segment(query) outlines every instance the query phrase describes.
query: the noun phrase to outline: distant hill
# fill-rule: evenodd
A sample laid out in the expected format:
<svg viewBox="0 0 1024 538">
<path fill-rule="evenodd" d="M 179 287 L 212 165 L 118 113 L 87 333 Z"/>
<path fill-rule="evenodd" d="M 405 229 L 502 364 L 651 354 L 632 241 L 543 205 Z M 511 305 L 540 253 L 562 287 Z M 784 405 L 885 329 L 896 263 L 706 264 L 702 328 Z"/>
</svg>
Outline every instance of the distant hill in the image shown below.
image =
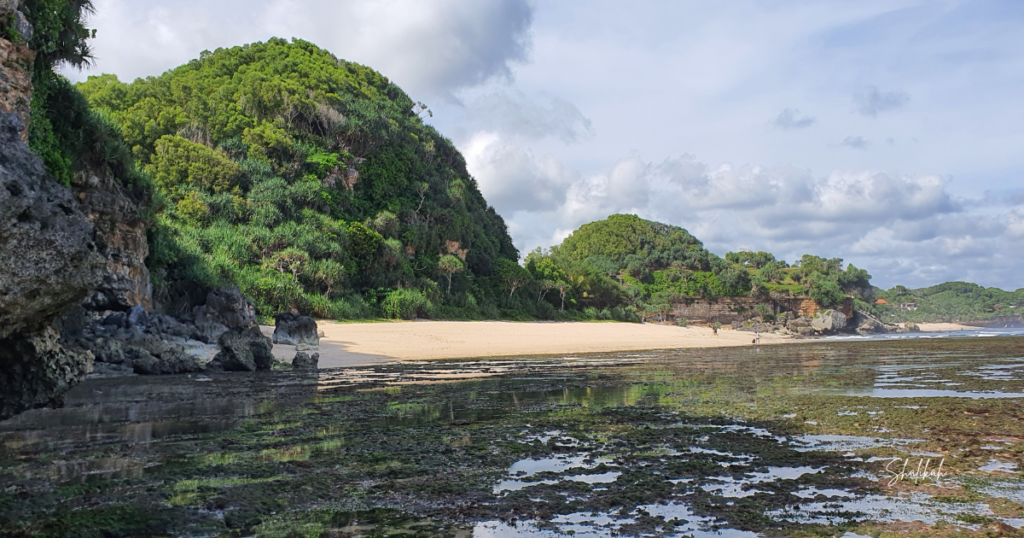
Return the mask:
<svg viewBox="0 0 1024 538">
<path fill-rule="evenodd" d="M 896 286 L 888 290 L 876 289 L 875 296 L 886 303 L 874 303 L 871 308 L 886 320 L 925 322 L 931 321 L 958 322 L 986 321 L 998 318 L 1020 318 L 1024 313 L 1024 287 L 1012 292 L 993 287 L 987 288 L 972 283 L 962 282 L 949 282 L 925 288 L 911 289 L 901 286 Z"/>
<path fill-rule="evenodd" d="M 730 252 L 723 258 L 708 251 L 703 244 L 683 228 L 645 220 L 633 215 L 612 215 L 606 219 L 583 225 L 560 244 L 546 252 L 539 249 L 528 254 L 526 266 L 537 282 L 555 283 L 566 282 L 571 284 L 568 298 L 571 304 L 596 310 L 625 305 L 636 308 L 642 317 L 666 311 L 672 303 L 692 299 L 715 300 L 725 297 L 812 297 L 825 306 L 835 306 L 848 296 L 869 298 L 871 289 L 867 272 L 852 266 L 844 267 L 842 259 L 826 259 L 807 254 L 791 265 L 767 252 Z"/>
</svg>

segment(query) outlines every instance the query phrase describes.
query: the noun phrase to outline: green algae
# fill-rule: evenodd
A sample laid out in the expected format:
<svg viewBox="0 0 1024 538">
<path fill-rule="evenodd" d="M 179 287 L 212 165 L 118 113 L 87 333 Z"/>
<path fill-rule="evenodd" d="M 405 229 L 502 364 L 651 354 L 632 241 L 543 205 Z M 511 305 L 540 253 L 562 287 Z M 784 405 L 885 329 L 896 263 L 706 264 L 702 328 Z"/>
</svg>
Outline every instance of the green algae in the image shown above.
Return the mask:
<svg viewBox="0 0 1024 538">
<path fill-rule="evenodd" d="M 165 378 L 152 415 L 147 431 L 167 430 L 167 435 L 140 439 L 136 431 L 146 428 L 130 419 L 95 421 L 95 406 L 137 406 L 137 394 L 117 404 L 98 402 L 88 382 L 67 410 L 35 413 L 0 428 L 0 477 L 8 486 L 0 495 L 0 534 L 59 535 L 51 521 L 72 521 L 79 535 L 186 533 L 281 536 L 374 535 L 469 536 L 480 521 L 521 521 L 552 532 L 582 530 L 565 518 L 590 512 L 615 521 L 614 533 L 690 533 L 696 520 L 714 527 L 783 535 L 832 536 L 859 529 L 862 534 L 926 532 L 871 518 L 878 515 L 818 492 L 836 491 L 877 503 L 904 503 L 900 496 L 925 495 L 937 519 L 924 527 L 939 534 L 982 533 L 1004 519 L 1024 517 L 1019 504 L 1000 492 L 1013 491 L 1020 473 L 978 471 L 992 459 L 1024 468 L 1024 419 L 1021 399 L 879 398 L 831 393 L 835 390 L 866 390 L 880 383 L 951 387 L 959 391 L 1021 391 L 1024 378 L 1014 375 L 976 375 L 983 367 L 1021 363 L 1021 339 L 987 339 L 983 341 L 852 343 L 623 355 L 581 365 L 561 359 L 521 361 L 505 375 L 481 379 L 402 384 L 405 374 L 429 380 L 431 372 L 465 366 L 453 361 L 376 367 L 382 378 L 318 391 L 342 374 L 321 371 L 320 379 L 276 372 L 250 377 L 246 403 L 223 407 L 220 392 L 236 380 L 229 375 L 206 384 L 183 378 Z M 943 460 L 954 479 L 941 487 L 906 480 L 889 487 L 884 470 L 887 459 L 927 457 Z M 815 502 L 824 503 L 828 523 L 789 517 Z M 183 398 L 215 402 L 195 416 L 172 405 Z M 656 514 L 658 506 L 686 506 L 687 517 Z M 537 466 L 536 472 L 512 475 L 516 464 Z M 495 486 L 510 479 L 518 489 L 501 490 Z M 167 423 L 184 419 L 195 426 L 170 427 Z M 477 361 L 480 371 L 495 367 L 493 361 Z M 129 472 L 111 468 L 114 455 Z"/>
</svg>

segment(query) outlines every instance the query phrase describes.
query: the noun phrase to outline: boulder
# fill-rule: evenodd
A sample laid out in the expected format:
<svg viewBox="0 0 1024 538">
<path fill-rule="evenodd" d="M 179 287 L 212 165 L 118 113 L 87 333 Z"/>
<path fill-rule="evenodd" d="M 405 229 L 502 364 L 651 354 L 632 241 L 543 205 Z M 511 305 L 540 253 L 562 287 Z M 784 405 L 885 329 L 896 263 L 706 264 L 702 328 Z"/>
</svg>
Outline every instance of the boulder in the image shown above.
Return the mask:
<svg viewBox="0 0 1024 538">
<path fill-rule="evenodd" d="M 889 332 L 884 323 L 877 318 L 860 310 L 856 310 L 853 320 L 852 326 L 857 333 L 862 335 L 875 334 L 885 334 Z"/>
<path fill-rule="evenodd" d="M 216 288 L 207 294 L 206 304 L 194 308 L 192 314 L 195 330 L 193 334 L 194 339 L 207 343 L 217 343 L 221 335 L 226 333 L 229 329 L 255 327 L 257 323 L 254 309 L 248 302 L 237 286 Z"/>
<path fill-rule="evenodd" d="M 273 343 L 277 344 L 294 345 L 304 344 L 310 346 L 318 346 L 319 342 L 319 334 L 315 320 L 309 317 L 291 313 L 283 313 L 275 316 L 275 330 L 273 334 Z"/>
<path fill-rule="evenodd" d="M 810 322 L 806 318 L 802 317 L 798 317 L 793 319 L 789 319 L 786 324 L 786 328 L 793 332 L 799 332 L 800 328 L 810 327 Z"/>
<path fill-rule="evenodd" d="M 305 352 L 298 352 L 293 359 L 292 364 L 293 369 L 299 369 L 316 370 L 318 366 L 319 353 L 308 354 Z"/>
<path fill-rule="evenodd" d="M 271 338 L 264 337 L 257 326 L 245 328 L 234 328 L 227 331 L 220 336 L 218 343 L 221 350 L 206 367 L 210 369 L 232 371 L 245 371 L 270 370 L 275 361 L 272 352 Z"/>
<path fill-rule="evenodd" d="M 825 310 L 815 314 L 811 322 L 811 328 L 818 332 L 825 333 L 830 333 L 842 330 L 846 327 L 847 319 L 843 313 L 837 310 Z"/>
<path fill-rule="evenodd" d="M 92 353 L 66 350 L 59 342 L 59 335 L 53 328 L 47 327 L 39 332 L 29 335 L 18 335 L 0 341 L 0 396 L 0 421 L 28 409 L 62 405 L 66 391 L 88 374 L 92 365 Z"/>
</svg>

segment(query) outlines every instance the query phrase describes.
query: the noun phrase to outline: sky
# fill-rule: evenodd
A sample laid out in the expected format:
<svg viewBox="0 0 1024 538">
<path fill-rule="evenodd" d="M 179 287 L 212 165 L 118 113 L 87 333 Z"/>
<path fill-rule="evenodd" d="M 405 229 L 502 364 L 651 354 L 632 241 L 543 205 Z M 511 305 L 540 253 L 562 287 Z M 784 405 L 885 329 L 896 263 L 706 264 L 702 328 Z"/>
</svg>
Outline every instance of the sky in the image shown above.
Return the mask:
<svg viewBox="0 0 1024 538">
<path fill-rule="evenodd" d="M 343 58 L 376 68 L 433 111 L 432 124 L 458 146 L 488 202 L 504 217 L 520 253 L 556 244 L 580 225 L 618 212 L 686 227 L 712 251 L 765 250 L 791 262 L 806 253 L 839 258 L 870 271 L 874 285 L 921 287 L 955 279 L 1011 290 L 1024 287 L 1024 51 L 1024 2 L 1013 0 L 859 0 L 824 2 L 776 0 L 687 1 L 375 0 L 94 0 L 95 63 L 82 72 L 66 72 L 75 81 L 108 72 L 126 81 L 159 74 L 207 51 L 275 37 L 305 39 Z"/>
</svg>

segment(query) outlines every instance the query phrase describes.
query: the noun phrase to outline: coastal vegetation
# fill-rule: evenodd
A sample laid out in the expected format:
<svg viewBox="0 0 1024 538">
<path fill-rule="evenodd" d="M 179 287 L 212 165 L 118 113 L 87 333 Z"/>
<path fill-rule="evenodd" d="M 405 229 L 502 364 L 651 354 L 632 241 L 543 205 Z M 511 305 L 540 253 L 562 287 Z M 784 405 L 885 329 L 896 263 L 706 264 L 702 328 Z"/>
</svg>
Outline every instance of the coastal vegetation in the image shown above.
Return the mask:
<svg viewBox="0 0 1024 538">
<path fill-rule="evenodd" d="M 1024 287 L 1012 292 L 993 287 L 987 288 L 972 283 L 962 282 L 948 282 L 918 289 L 910 289 L 899 284 L 887 290 L 876 290 L 876 302 L 867 306 L 879 316 L 886 320 L 921 322 L 941 321 L 950 322 L 992 321 L 996 318 L 1016 319 L 1019 324 L 1024 311 Z"/>
</svg>

